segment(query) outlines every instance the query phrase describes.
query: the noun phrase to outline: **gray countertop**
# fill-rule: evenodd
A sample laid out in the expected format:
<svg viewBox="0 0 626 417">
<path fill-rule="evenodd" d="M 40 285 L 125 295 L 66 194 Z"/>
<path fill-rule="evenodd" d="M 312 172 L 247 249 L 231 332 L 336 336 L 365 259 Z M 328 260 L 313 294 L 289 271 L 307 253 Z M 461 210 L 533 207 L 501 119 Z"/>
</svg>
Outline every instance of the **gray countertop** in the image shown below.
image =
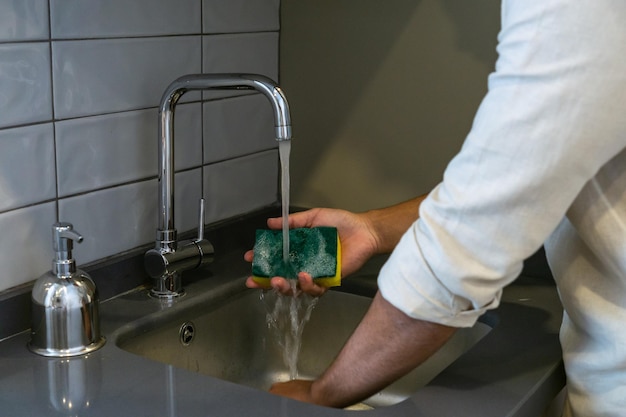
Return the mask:
<svg viewBox="0 0 626 417">
<path fill-rule="evenodd" d="M 28 331 L 0 341 L 0 415 L 13 417 L 30 416 L 163 416 L 173 417 L 212 416 L 226 417 L 257 416 L 340 416 L 358 412 L 373 416 L 478 416 L 483 417 L 538 416 L 564 384 L 564 380 L 558 334 L 561 316 L 561 307 L 553 282 L 523 276 L 505 290 L 501 306 L 480 319 L 494 329 L 423 388 L 401 403 L 368 411 L 347 411 L 315 406 L 275 396 L 269 393 L 152 361 L 122 350 L 115 344 L 119 336 L 143 323 L 153 315 L 184 307 L 188 303 L 209 303 L 214 299 L 246 290 L 243 283 L 249 267 L 241 258 L 242 248 L 222 255 L 211 265 L 184 278 L 187 295 L 169 306 L 148 297 L 145 289 L 139 288 L 101 303 L 101 326 L 107 342 L 103 348 L 87 356 L 64 360 L 40 357 L 27 351 Z M 347 291 L 368 294 L 375 290 L 375 274 L 381 262 L 375 260 L 342 288 Z"/>
</svg>

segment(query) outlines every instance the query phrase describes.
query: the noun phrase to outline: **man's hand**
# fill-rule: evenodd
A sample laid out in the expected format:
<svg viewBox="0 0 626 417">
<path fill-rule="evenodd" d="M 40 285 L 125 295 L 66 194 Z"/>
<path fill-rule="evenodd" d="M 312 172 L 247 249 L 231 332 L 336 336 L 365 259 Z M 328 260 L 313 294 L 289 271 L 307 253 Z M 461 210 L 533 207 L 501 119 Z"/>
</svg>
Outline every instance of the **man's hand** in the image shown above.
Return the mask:
<svg viewBox="0 0 626 417">
<path fill-rule="evenodd" d="M 342 247 L 342 268 L 341 272 L 342 278 L 358 270 L 370 257 L 376 253 L 376 240 L 371 231 L 371 227 L 365 215 L 352 213 L 344 210 L 332 209 L 313 209 L 302 212 L 296 213 L 289 216 L 289 227 L 294 228 L 326 226 L 331 226 L 337 228 Z M 300 271 L 298 275 L 299 290 L 313 296 L 319 296 L 326 292 L 327 288 L 317 285 L 308 273 Z M 293 291 L 290 283 L 283 277 L 273 277 L 270 281 L 272 288 L 284 294 L 289 294 Z M 279 230 L 282 226 L 282 218 L 269 218 L 267 224 L 270 229 Z M 245 284 L 250 288 L 266 288 L 255 283 L 250 276 Z M 253 251 L 250 250 L 244 254 L 244 259 L 250 263 L 253 259 Z"/>
<path fill-rule="evenodd" d="M 314 403 L 311 393 L 311 389 L 313 381 L 297 380 L 288 381 L 288 382 L 273 384 L 269 392 L 274 394 L 292 398 L 303 402 Z"/>
<path fill-rule="evenodd" d="M 342 279 L 358 270 L 374 255 L 382 253 L 390 253 L 398 242 L 402 235 L 419 216 L 419 207 L 426 196 L 420 196 L 408 201 L 387 208 L 360 213 L 354 213 L 346 210 L 323 208 L 317 208 L 289 215 L 289 228 L 308 228 L 322 226 L 329 226 L 337 228 L 342 247 L 341 274 Z M 314 296 L 322 295 L 327 289 L 317 285 L 305 271 L 300 271 L 298 278 L 299 290 Z M 280 277 L 273 277 L 270 281 L 270 286 L 281 293 L 288 294 L 292 292 L 292 287 L 288 281 Z M 268 219 L 267 224 L 270 229 L 277 230 L 282 229 L 282 217 Z M 251 288 L 263 288 L 249 278 L 245 284 Z M 253 252 L 249 251 L 244 254 L 244 259 L 250 263 L 253 259 Z"/>
</svg>

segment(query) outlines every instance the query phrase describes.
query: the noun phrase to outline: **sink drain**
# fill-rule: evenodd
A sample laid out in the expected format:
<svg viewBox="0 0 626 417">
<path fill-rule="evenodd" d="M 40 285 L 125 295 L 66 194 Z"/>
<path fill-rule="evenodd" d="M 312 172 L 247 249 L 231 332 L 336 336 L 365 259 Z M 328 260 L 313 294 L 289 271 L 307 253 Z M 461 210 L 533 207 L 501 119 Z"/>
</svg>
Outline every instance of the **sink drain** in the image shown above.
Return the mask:
<svg viewBox="0 0 626 417">
<path fill-rule="evenodd" d="M 193 340 L 195 336 L 195 326 L 193 322 L 187 321 L 180 326 L 179 333 L 179 337 L 180 343 L 184 346 L 189 346 Z"/>
</svg>

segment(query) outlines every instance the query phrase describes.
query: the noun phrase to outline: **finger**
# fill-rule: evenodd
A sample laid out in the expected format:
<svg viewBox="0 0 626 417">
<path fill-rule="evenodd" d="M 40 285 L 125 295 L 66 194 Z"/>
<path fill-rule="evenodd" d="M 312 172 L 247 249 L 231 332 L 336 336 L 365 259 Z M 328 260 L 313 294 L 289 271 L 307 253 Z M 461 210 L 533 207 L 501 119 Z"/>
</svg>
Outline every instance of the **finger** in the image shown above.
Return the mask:
<svg viewBox="0 0 626 417">
<path fill-rule="evenodd" d="M 273 277 L 268 285 L 264 285 L 257 283 L 251 276 L 247 278 L 245 283 L 246 287 L 253 289 L 273 289 L 278 292 L 284 295 L 293 295 L 293 289 L 291 285 L 285 278 L 279 277 Z"/>
<path fill-rule="evenodd" d="M 278 229 L 282 228 L 282 217 L 278 217 L 274 218 L 271 218 L 267 219 L 267 224 L 270 229 Z"/>
<path fill-rule="evenodd" d="M 264 286 L 254 281 L 252 277 L 251 276 L 247 278 L 246 283 L 245 282 L 246 287 L 254 289 L 268 289 L 272 287 L 269 285 Z"/>
<path fill-rule="evenodd" d="M 315 211 L 314 209 L 290 214 L 288 220 L 289 224 L 289 228 L 312 227 L 313 220 Z M 282 217 L 277 217 L 273 218 L 268 218 L 267 223 L 268 227 L 272 229 L 278 229 L 282 228 Z"/>
<path fill-rule="evenodd" d="M 244 260 L 248 262 L 253 262 L 254 257 L 254 253 L 253 250 L 248 250 L 248 251 L 244 253 Z"/>
<path fill-rule="evenodd" d="M 328 288 L 317 285 L 314 281 L 310 274 L 301 271 L 298 275 L 299 286 L 301 291 L 312 296 L 317 297 L 322 296 L 327 290 Z"/>
<path fill-rule="evenodd" d="M 282 294 L 287 295 L 293 295 L 293 290 L 292 286 L 288 280 L 282 277 L 273 277 L 270 281 L 271 287 L 275 290 Z"/>
<path fill-rule="evenodd" d="M 281 230 L 283 227 L 283 218 L 281 217 L 274 217 L 276 218 L 271 218 L 267 219 L 267 224 L 270 229 L 277 230 Z M 290 228 L 301 227 L 303 226 L 298 226 L 293 220 L 291 215 L 290 214 L 288 221 L 288 227 Z"/>
</svg>

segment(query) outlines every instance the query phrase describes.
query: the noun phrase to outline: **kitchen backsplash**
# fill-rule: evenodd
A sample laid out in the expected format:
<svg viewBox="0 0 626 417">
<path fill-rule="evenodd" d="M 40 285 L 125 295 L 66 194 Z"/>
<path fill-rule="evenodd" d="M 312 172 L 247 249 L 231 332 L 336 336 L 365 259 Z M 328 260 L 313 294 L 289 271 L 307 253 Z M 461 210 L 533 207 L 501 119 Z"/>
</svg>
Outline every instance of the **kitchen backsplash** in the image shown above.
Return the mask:
<svg viewBox="0 0 626 417">
<path fill-rule="evenodd" d="M 162 93 L 170 82 L 183 74 L 231 72 L 259 73 L 278 80 L 279 0 L 0 0 L 0 266 L 0 291 L 31 281 L 51 267 L 51 225 L 57 221 L 70 221 L 85 239 L 73 252 L 79 264 L 89 263 L 150 243 L 155 238 L 157 198 L 157 106 Z M 184 96 L 176 111 L 176 224 L 180 233 L 196 228 L 199 197 L 204 196 L 207 205 L 206 224 L 251 211 L 278 201 L 278 158 L 271 110 L 265 98 L 257 94 L 191 93 Z"/>
</svg>

